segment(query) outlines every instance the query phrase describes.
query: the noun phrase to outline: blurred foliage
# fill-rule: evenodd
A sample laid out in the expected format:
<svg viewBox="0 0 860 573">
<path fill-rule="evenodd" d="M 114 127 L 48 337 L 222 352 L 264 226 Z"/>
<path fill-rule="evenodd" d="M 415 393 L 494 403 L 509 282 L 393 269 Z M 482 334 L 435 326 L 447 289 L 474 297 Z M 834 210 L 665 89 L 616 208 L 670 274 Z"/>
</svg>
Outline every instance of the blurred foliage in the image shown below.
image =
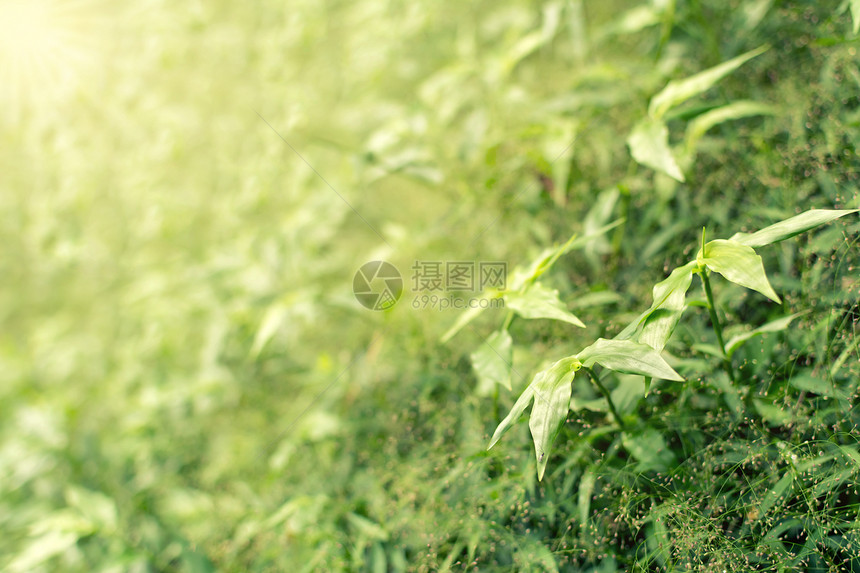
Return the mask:
<svg viewBox="0 0 860 573">
<path fill-rule="evenodd" d="M 748 385 L 734 390 L 706 353 L 685 350 L 704 340 L 705 315 L 682 320 L 665 354 L 689 382 L 662 382 L 641 402 L 641 379 L 623 380 L 611 390 L 624 415 L 635 409 L 643 422 L 636 439 L 622 444 L 603 422 L 607 415 L 594 401 L 568 417 L 544 480 L 538 484 L 527 424 L 515 424 L 503 443 L 486 452 L 489 435 L 535 371 L 551 358 L 618 332 L 650 298 L 650 287 L 690 256 L 704 225 L 716 238 L 755 229 L 813 207 L 847 208 L 859 206 L 860 82 L 855 1 L 741 0 L 438 2 L 411 0 L 207 2 L 0 1 L 0 241 L 0 533 L 0 568 L 10 571 L 636 571 L 655 570 L 858 571 L 858 319 L 858 219 L 852 216 L 763 253 L 783 305 L 770 305 L 729 285 L 715 293 L 729 323 L 757 325 L 807 309 L 785 333 L 766 333 L 734 352 Z M 352 274 L 367 260 L 386 259 L 407 275 L 415 260 L 504 260 L 523 265 L 551 246 L 623 218 L 625 222 L 559 260 L 543 279 L 589 328 L 548 321 L 513 322 L 513 392 L 481 393 L 468 357 L 505 315 L 488 310 L 447 346 L 437 342 L 457 315 L 411 308 L 410 293 L 390 312 L 367 312 L 352 297 Z M 627 138 L 664 86 L 766 45 L 771 46 L 704 92 L 664 114 L 667 144 L 682 164 L 684 183 L 633 161 Z M 767 113 L 736 111 L 720 123 L 696 118 L 737 101 L 767 106 Z"/>
</svg>

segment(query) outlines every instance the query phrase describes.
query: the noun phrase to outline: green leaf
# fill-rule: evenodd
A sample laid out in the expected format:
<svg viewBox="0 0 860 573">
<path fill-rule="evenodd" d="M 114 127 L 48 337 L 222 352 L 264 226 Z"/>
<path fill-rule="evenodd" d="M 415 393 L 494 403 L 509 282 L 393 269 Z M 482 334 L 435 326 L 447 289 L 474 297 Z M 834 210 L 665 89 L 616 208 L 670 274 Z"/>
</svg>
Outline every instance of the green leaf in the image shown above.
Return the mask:
<svg viewBox="0 0 860 573">
<path fill-rule="evenodd" d="M 765 422 L 775 426 L 785 425 L 791 422 L 794 418 L 792 410 L 777 406 L 769 401 L 754 399 L 753 404 L 757 412 Z"/>
<path fill-rule="evenodd" d="M 580 366 L 576 358 L 566 357 L 554 363 L 548 368 L 537 373 L 511 410 L 495 430 L 488 449 L 492 448 L 512 424 L 517 421 L 534 397 L 534 404 L 529 423 L 536 451 L 538 479 L 542 479 L 551 450 L 552 443 L 569 409 L 571 394 L 571 386 L 576 371 Z"/>
<path fill-rule="evenodd" d="M 530 384 L 522 393 L 507 415 L 500 423 L 495 430 L 487 450 L 491 449 L 499 440 L 512 424 L 517 421 L 531 402 L 535 394 L 533 384 Z"/>
<path fill-rule="evenodd" d="M 656 429 L 650 428 L 635 434 L 624 433 L 622 442 L 626 450 L 639 462 L 636 467 L 636 472 L 664 471 L 675 463 L 675 455 L 667 445 L 662 435 Z"/>
<path fill-rule="evenodd" d="M 571 395 L 571 387 L 575 374 L 575 370 L 570 370 L 569 366 L 566 372 L 550 369 L 541 377 L 535 379 L 535 400 L 530 417 L 529 424 L 535 448 L 538 480 L 542 480 L 550 454 L 552 444 L 568 412 Z"/>
<path fill-rule="evenodd" d="M 838 445 L 837 443 L 837 447 L 848 461 L 850 461 L 856 466 L 860 469 L 860 453 L 855 449 L 848 446 Z"/>
<path fill-rule="evenodd" d="M 668 129 L 662 119 L 644 118 L 635 125 L 628 138 L 627 142 L 634 160 L 641 164 L 666 174 L 680 182 L 684 182 L 684 176 L 673 155 L 668 143 Z"/>
<path fill-rule="evenodd" d="M 853 33 L 856 35 L 860 30 L 860 0 L 851 0 L 850 5 L 851 12 L 853 20 Z"/>
<path fill-rule="evenodd" d="M 541 29 L 530 32 L 516 42 L 503 58 L 502 68 L 505 75 L 509 74 L 516 66 L 520 62 L 534 52 L 551 41 L 558 31 L 561 14 L 561 4 L 556 2 L 544 4 L 543 15 L 543 20 Z"/>
<path fill-rule="evenodd" d="M 664 89 L 653 97 L 649 105 L 649 115 L 655 119 L 660 119 L 672 108 L 697 95 L 702 94 L 724 77 L 732 72 L 751 59 L 765 52 L 769 47 L 763 46 L 684 79 L 670 81 Z"/>
<path fill-rule="evenodd" d="M 563 244 L 545 249 L 526 267 L 517 266 L 512 272 L 507 286 L 510 291 L 519 291 L 526 285 L 535 281 L 552 267 L 560 257 L 575 249 L 580 249 L 587 246 L 595 240 L 624 222 L 623 217 L 607 224 L 597 229 L 587 230 L 585 235 L 578 237 L 575 233 Z"/>
<path fill-rule="evenodd" d="M 31 539 L 27 544 L 6 567 L 5 571 L 14 572 L 22 572 L 32 571 L 48 560 L 64 552 L 77 543 L 80 536 L 76 532 L 64 531 L 48 531 L 38 537 Z"/>
<path fill-rule="evenodd" d="M 794 319 L 806 313 L 804 311 L 787 316 L 767 323 L 762 326 L 750 331 L 738 335 L 729 340 L 726 346 L 726 354 L 729 359 L 733 354 L 743 343 L 752 338 L 767 333 L 778 332 L 786 329 Z"/>
<path fill-rule="evenodd" d="M 706 354 L 710 356 L 724 360 L 725 356 L 719 346 L 713 344 L 699 343 L 694 343 L 691 347 L 692 350 Z"/>
<path fill-rule="evenodd" d="M 859 209 L 843 210 L 835 210 L 813 209 L 767 227 L 751 234 L 737 233 L 731 237 L 732 241 L 751 247 L 758 247 L 782 241 L 848 214 L 857 213 Z"/>
<path fill-rule="evenodd" d="M 648 555 L 649 560 L 656 560 L 660 567 L 665 570 L 670 571 L 674 570 L 672 555 L 672 550 L 673 546 L 666 523 L 671 522 L 670 515 L 674 511 L 668 503 L 651 510 L 646 518 L 646 522 L 650 521 L 650 526 L 646 527 L 645 532 L 645 538 Z"/>
<path fill-rule="evenodd" d="M 508 288 L 512 291 L 517 291 L 527 284 L 533 282 L 549 269 L 562 256 L 570 251 L 584 247 L 597 238 L 624 222 L 623 218 L 612 222 L 581 237 L 574 235 L 565 243 L 559 246 L 548 248 L 542 251 L 538 257 L 526 268 L 518 267 L 514 269 L 508 282 Z M 485 308 L 469 308 L 461 314 L 449 330 L 440 337 L 440 342 L 446 343 L 464 327 L 477 317 Z M 481 297 L 493 299 L 502 296 L 498 291 L 485 291 Z"/>
<path fill-rule="evenodd" d="M 708 384 L 720 392 L 729 408 L 728 410 L 734 421 L 739 421 L 745 411 L 742 399 L 738 390 L 733 384 L 726 371 L 718 371 L 707 377 Z"/>
<path fill-rule="evenodd" d="M 480 306 L 470 308 L 461 313 L 455 322 L 440 338 L 441 343 L 446 343 L 464 327 L 477 317 L 477 316 L 486 309 Z"/>
<path fill-rule="evenodd" d="M 848 343 L 839 356 L 831 363 L 829 372 L 831 377 L 833 377 L 837 374 L 851 354 L 860 346 L 860 338 L 854 337 L 853 343 Z"/>
<path fill-rule="evenodd" d="M 783 496 L 788 489 L 793 484 L 794 478 L 794 473 L 788 472 L 780 479 L 772 489 L 766 493 L 758 509 L 758 515 L 754 521 L 764 518 Z"/>
<path fill-rule="evenodd" d="M 471 354 L 470 358 L 479 381 L 479 395 L 488 395 L 497 384 L 511 390 L 512 338 L 507 330 L 498 330 L 489 336 L 477 351 Z"/>
<path fill-rule="evenodd" d="M 519 291 L 529 284 L 534 282 L 545 272 L 551 268 L 558 259 L 570 249 L 571 245 L 576 242 L 576 233 L 570 237 L 566 243 L 545 249 L 526 267 L 518 266 L 512 272 L 507 286 L 510 291 Z"/>
<path fill-rule="evenodd" d="M 579 295 L 569 304 L 573 309 L 582 309 L 621 303 L 624 299 L 620 294 L 614 291 L 605 290 L 603 291 L 597 291 Z"/>
<path fill-rule="evenodd" d="M 645 28 L 659 24 L 661 21 L 659 12 L 654 7 L 646 5 L 640 5 L 612 19 L 610 24 L 603 33 L 603 35 L 622 35 L 635 33 Z"/>
<path fill-rule="evenodd" d="M 251 358 L 256 359 L 269 341 L 271 340 L 287 318 L 289 311 L 289 307 L 282 302 L 278 302 L 269 307 L 266 312 L 260 326 L 257 331 L 254 341 L 249 352 Z"/>
<path fill-rule="evenodd" d="M 360 537 L 373 540 L 387 541 L 389 538 L 389 534 L 382 526 L 367 518 L 352 512 L 346 514 L 346 518 L 350 525 Z"/>
<path fill-rule="evenodd" d="M 700 115 L 690 122 L 687 128 L 685 145 L 688 153 L 692 153 L 701 137 L 710 129 L 724 122 L 757 115 L 774 115 L 775 109 L 771 106 L 751 101 L 738 101 L 709 111 Z"/>
<path fill-rule="evenodd" d="M 740 30 L 747 34 L 760 24 L 772 7 L 774 0 L 754 0 L 744 4 L 741 8 L 742 25 Z"/>
<path fill-rule="evenodd" d="M 711 270 L 720 274 L 728 280 L 742 286 L 759 292 L 777 303 L 782 302 L 769 283 L 765 273 L 761 257 L 755 253 L 752 247 L 730 240 L 719 239 L 711 241 L 705 245 L 704 252 L 700 249 L 697 255 L 697 261 Z"/>
<path fill-rule="evenodd" d="M 652 293 L 653 297 L 652 307 L 642 323 L 642 331 L 638 338 L 639 342 L 646 344 L 658 351 L 662 351 L 686 308 L 686 293 L 692 281 L 692 272 L 696 265 L 696 261 L 692 261 L 687 264 L 673 270 L 669 277 L 654 286 Z"/>
<path fill-rule="evenodd" d="M 117 509 L 115 501 L 102 493 L 83 488 L 75 485 L 67 485 L 65 492 L 66 499 L 69 506 L 78 509 L 85 518 L 90 521 L 94 529 L 105 531 L 114 531 L 117 525 Z"/>
<path fill-rule="evenodd" d="M 558 291 L 547 288 L 540 283 L 535 283 L 524 292 L 515 291 L 504 294 L 506 308 L 513 310 L 523 318 L 532 319 L 546 318 L 564 321 L 579 327 L 585 328 L 585 324 L 578 318 L 567 310 L 558 297 Z"/>
<path fill-rule="evenodd" d="M 596 363 L 609 369 L 620 372 L 676 381 L 684 381 L 682 377 L 669 366 L 656 350 L 647 345 L 629 340 L 611 340 L 600 338 L 596 342 L 579 353 L 577 357 L 585 367 L 591 367 Z"/>
<path fill-rule="evenodd" d="M 830 381 L 817 377 L 805 371 L 804 373 L 793 376 L 790 381 L 790 385 L 797 389 L 837 399 L 847 406 L 851 397 L 834 383 Z"/>
<path fill-rule="evenodd" d="M 594 490 L 596 479 L 596 475 L 594 470 L 594 466 L 589 466 L 584 472 L 579 484 L 578 493 L 578 511 L 580 524 L 583 528 L 587 526 L 590 509 L 591 499 Z"/>
<path fill-rule="evenodd" d="M 623 417 L 633 413 L 636 409 L 643 396 L 647 396 L 648 388 L 650 377 L 644 377 L 637 375 L 629 375 L 618 373 L 615 387 L 610 393 L 611 398 L 619 414 Z"/>
<path fill-rule="evenodd" d="M 617 186 L 601 191 L 594 200 L 583 222 L 584 233 L 592 234 L 598 231 L 609 220 L 621 194 Z M 591 263 L 598 269 L 600 264 L 599 255 L 608 253 L 612 250 L 609 242 L 605 236 L 598 236 L 585 247 L 585 253 Z"/>
</svg>

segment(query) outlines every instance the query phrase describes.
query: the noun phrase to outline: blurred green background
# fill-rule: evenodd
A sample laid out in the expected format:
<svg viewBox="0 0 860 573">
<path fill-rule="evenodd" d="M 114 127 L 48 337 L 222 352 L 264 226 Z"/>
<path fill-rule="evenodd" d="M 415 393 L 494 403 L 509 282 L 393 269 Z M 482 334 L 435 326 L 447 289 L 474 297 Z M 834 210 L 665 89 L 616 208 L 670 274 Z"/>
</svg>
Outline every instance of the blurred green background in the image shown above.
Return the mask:
<svg viewBox="0 0 860 573">
<path fill-rule="evenodd" d="M 526 261 L 546 247 L 624 216 L 628 221 L 562 264 L 552 284 L 570 304 L 588 293 L 608 293 L 599 305 L 581 310 L 588 332 L 553 323 L 521 326 L 514 364 L 526 378 L 546 357 L 620 326 L 648 300 L 651 284 L 689 253 L 705 224 L 715 237 L 757 228 L 807 208 L 857 207 L 860 128 L 858 46 L 848 2 L 576 0 L 446 3 L 427 0 L 107 2 L 80 0 L 0 1 L 0 441 L 0 568 L 10 571 L 254 571 L 621 570 L 636 559 L 608 535 L 577 525 L 575 460 L 538 486 L 526 429 L 486 454 L 487 438 L 525 380 L 495 399 L 478 393 L 468 357 L 480 336 L 466 330 L 446 346 L 437 342 L 458 313 L 412 309 L 409 274 L 414 260 Z M 744 98 L 772 105 L 773 113 L 719 126 L 704 138 L 683 186 L 632 161 L 624 140 L 652 96 L 671 79 L 686 76 L 764 44 L 773 47 L 685 109 L 689 117 L 713 105 Z M 856 218 L 822 232 L 820 243 L 792 243 L 771 255 L 775 287 L 792 303 L 826 314 L 835 306 L 851 313 L 856 330 L 857 271 Z M 379 258 L 393 262 L 405 277 L 405 296 L 393 310 L 373 313 L 356 304 L 352 276 L 362 263 Z M 684 134 L 683 112 L 669 125 L 673 144 Z M 766 310 L 751 304 L 733 312 L 764 319 Z"/>
</svg>

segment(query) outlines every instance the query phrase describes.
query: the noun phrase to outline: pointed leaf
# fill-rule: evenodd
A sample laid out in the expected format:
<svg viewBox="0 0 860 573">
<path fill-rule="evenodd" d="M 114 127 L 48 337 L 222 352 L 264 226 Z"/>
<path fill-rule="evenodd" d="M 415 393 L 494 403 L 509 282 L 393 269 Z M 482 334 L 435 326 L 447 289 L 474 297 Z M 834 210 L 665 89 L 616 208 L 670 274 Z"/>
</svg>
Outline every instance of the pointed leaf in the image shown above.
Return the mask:
<svg viewBox="0 0 860 573">
<path fill-rule="evenodd" d="M 853 20 L 853 33 L 856 35 L 860 30 L 860 0 L 850 0 L 850 7 Z"/>
<path fill-rule="evenodd" d="M 551 450 L 551 445 L 568 411 L 571 395 L 571 386 L 576 370 L 580 365 L 574 357 L 566 357 L 554 363 L 548 368 L 537 373 L 529 385 L 497 428 L 487 449 L 492 448 L 506 431 L 521 415 L 534 397 L 534 404 L 529 424 L 535 446 L 539 479 L 542 478 Z"/>
<path fill-rule="evenodd" d="M 529 425 L 534 443 L 536 456 L 538 480 L 542 480 L 550 454 L 552 444 L 568 412 L 571 395 L 571 386 L 576 372 L 568 368 L 565 373 L 552 368 L 539 380 L 535 379 L 536 391 L 536 396 L 530 416 Z"/>
<path fill-rule="evenodd" d="M 636 467 L 636 471 L 640 472 L 657 471 L 663 471 L 672 466 L 675 459 L 672 449 L 668 447 L 664 438 L 656 429 L 650 428 L 634 434 L 623 433 L 622 442 L 626 450 L 639 462 Z"/>
<path fill-rule="evenodd" d="M 793 483 L 795 475 L 792 471 L 784 475 L 764 497 L 761 504 L 758 508 L 758 516 L 755 521 L 767 515 Z"/>
<path fill-rule="evenodd" d="M 521 317 L 529 319 L 546 318 L 564 321 L 583 328 L 585 327 L 581 320 L 567 310 L 558 297 L 558 291 L 547 288 L 540 283 L 535 283 L 524 292 L 513 291 L 505 294 L 506 307 L 518 313 Z"/>
<path fill-rule="evenodd" d="M 763 46 L 684 79 L 670 81 L 662 91 L 653 97 L 649 105 L 649 115 L 656 119 L 662 118 L 667 111 L 690 98 L 705 92 L 724 77 L 734 71 L 746 62 L 767 50 L 768 46 Z"/>
<path fill-rule="evenodd" d="M 745 287 L 759 292 L 777 303 L 782 302 L 769 283 L 765 273 L 761 257 L 755 253 L 752 247 L 730 240 L 715 240 L 706 244 L 704 256 L 701 249 L 697 255 L 699 263 L 720 274 L 730 281 Z"/>
<path fill-rule="evenodd" d="M 571 245 L 577 242 L 575 233 L 564 244 L 544 249 L 527 267 L 518 266 L 514 269 L 508 282 L 508 289 L 512 291 L 521 291 L 527 284 L 535 282 L 540 276 L 551 268 L 558 259 L 570 249 Z"/>
<path fill-rule="evenodd" d="M 692 153 L 701 137 L 710 129 L 724 122 L 757 115 L 774 115 L 775 109 L 771 106 L 751 101 L 737 101 L 732 103 L 709 111 L 700 115 L 690 122 L 687 128 L 686 139 L 686 148 L 688 153 Z"/>
<path fill-rule="evenodd" d="M 14 573 L 38 570 L 44 562 L 66 551 L 74 545 L 80 537 L 79 533 L 67 531 L 49 531 L 30 540 L 11 562 L 7 563 L 4 570 Z"/>
<path fill-rule="evenodd" d="M 703 353 L 721 360 L 725 360 L 725 356 L 722 350 L 719 346 L 714 344 L 698 343 L 694 343 L 691 347 L 694 351 Z"/>
<path fill-rule="evenodd" d="M 645 118 L 636 124 L 628 137 L 627 142 L 634 160 L 641 164 L 666 174 L 680 182 L 684 182 L 684 176 L 673 155 L 668 143 L 668 129 L 661 119 Z"/>
<path fill-rule="evenodd" d="M 480 313 L 484 311 L 486 307 L 479 307 L 471 307 L 460 314 L 454 324 L 440 338 L 441 343 L 446 343 L 464 327 L 477 317 Z"/>
<path fill-rule="evenodd" d="M 860 211 L 856 209 L 848 210 L 835 210 L 813 209 L 770 226 L 751 234 L 741 233 L 736 233 L 730 240 L 752 247 L 763 246 L 784 240 L 846 215 Z"/>
<path fill-rule="evenodd" d="M 518 267 L 511 273 L 508 288 L 513 291 L 519 290 L 527 283 L 535 280 L 546 271 L 563 255 L 570 251 L 584 247 L 596 238 L 601 236 L 624 222 L 624 219 L 618 219 L 581 237 L 574 235 L 563 245 L 546 249 L 526 268 Z M 479 307 L 468 309 L 459 316 L 451 328 L 440 337 L 442 344 L 446 343 L 464 327 L 477 317 L 485 308 Z M 481 298 L 497 298 L 502 295 L 496 291 L 484 291 Z"/>
<path fill-rule="evenodd" d="M 592 234 L 609 220 L 621 194 L 617 187 L 613 187 L 602 191 L 597 195 L 583 222 L 584 231 L 588 234 Z M 596 268 L 600 268 L 600 261 L 598 255 L 605 254 L 611 251 L 610 243 L 606 237 L 599 236 L 585 247 L 585 253 L 589 260 Z"/>
<path fill-rule="evenodd" d="M 536 281 L 542 274 L 549 270 L 560 257 L 575 249 L 580 249 L 588 245 L 593 241 L 624 222 L 623 217 L 592 231 L 587 231 L 585 235 L 579 237 L 574 233 L 567 242 L 561 245 L 545 249 L 526 267 L 518 266 L 512 271 L 507 285 L 509 290 L 514 291 L 520 290 L 528 283 Z"/>
<path fill-rule="evenodd" d="M 651 312 L 645 319 L 643 323 L 642 331 L 638 338 L 639 342 L 646 344 L 659 352 L 663 349 L 680 319 L 686 307 L 686 293 L 692 281 L 692 272 L 696 264 L 695 260 L 685 265 L 677 268 L 663 281 L 653 287 L 653 302 Z"/>
<path fill-rule="evenodd" d="M 609 340 L 601 338 L 578 354 L 578 358 L 584 366 L 591 367 L 596 363 L 609 369 L 624 373 L 635 374 L 668 380 L 683 381 L 682 377 L 669 366 L 656 350 L 647 345 L 629 340 Z"/>
<path fill-rule="evenodd" d="M 685 265 L 674 269 L 666 279 L 655 285 L 652 294 L 657 296 L 653 299 L 651 307 L 642 313 L 630 323 L 618 334 L 613 338 L 617 340 L 623 340 L 633 338 L 636 333 L 652 314 L 664 304 L 669 296 L 676 291 L 682 289 L 685 293 L 689 288 L 689 284 L 686 284 L 689 276 L 691 282 L 691 274 L 697 265 L 697 261 L 691 261 Z"/>
<path fill-rule="evenodd" d="M 833 382 L 815 376 L 807 371 L 801 374 L 793 376 L 789 382 L 794 387 L 798 389 L 838 399 L 846 405 L 851 397 Z"/>
<path fill-rule="evenodd" d="M 753 337 L 761 335 L 765 333 L 778 332 L 786 329 L 794 319 L 806 313 L 804 312 L 799 312 L 767 323 L 764 325 L 753 330 L 738 335 L 729 340 L 726 347 L 726 355 L 730 358 L 737 349 L 745 342 Z"/>
<path fill-rule="evenodd" d="M 472 364 L 479 381 L 479 394 L 484 395 L 488 394 L 497 384 L 511 390 L 512 338 L 507 330 L 498 330 L 488 337 L 484 343 L 470 356 Z"/>
<path fill-rule="evenodd" d="M 495 430 L 487 450 L 491 449 L 499 440 L 512 424 L 518 420 L 526 408 L 531 402 L 535 394 L 533 386 L 530 384 L 523 392 L 513 406 L 508 414 L 500 423 Z"/>
<path fill-rule="evenodd" d="M 257 332 L 249 353 L 252 358 L 257 358 L 265 346 L 274 336 L 287 318 L 289 311 L 289 307 L 282 303 L 277 303 L 268 308 Z"/>
<path fill-rule="evenodd" d="M 571 301 L 570 306 L 575 309 L 583 309 L 619 303 L 624 300 L 621 294 L 614 291 L 606 290 L 591 292 L 577 296 L 577 298 Z"/>
<path fill-rule="evenodd" d="M 645 5 L 641 5 L 633 8 L 622 14 L 616 16 L 602 33 L 607 36 L 632 34 L 645 28 L 659 24 L 661 21 L 659 12 L 653 6 Z"/>
<path fill-rule="evenodd" d="M 591 499 L 594 490 L 596 479 L 596 475 L 593 464 L 585 470 L 579 484 L 578 493 L 578 507 L 579 519 L 581 527 L 587 526 L 590 509 Z"/>
</svg>

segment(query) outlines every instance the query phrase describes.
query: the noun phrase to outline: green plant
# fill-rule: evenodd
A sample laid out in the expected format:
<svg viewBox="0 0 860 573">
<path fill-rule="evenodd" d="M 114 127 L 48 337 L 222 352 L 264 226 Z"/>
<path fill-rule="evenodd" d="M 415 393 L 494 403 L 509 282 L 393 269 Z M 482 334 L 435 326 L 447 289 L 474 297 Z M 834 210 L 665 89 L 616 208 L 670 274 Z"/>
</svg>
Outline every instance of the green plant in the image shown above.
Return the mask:
<svg viewBox="0 0 860 573">
<path fill-rule="evenodd" d="M 665 174 L 680 182 L 686 181 L 679 162 L 669 145 L 669 133 L 667 122 L 671 117 L 670 112 L 688 100 L 709 90 L 720 80 L 737 69 L 746 62 L 768 50 L 769 46 L 762 46 L 718 65 L 681 80 L 672 81 L 650 100 L 647 117 L 637 121 L 627 140 L 632 157 L 638 162 Z M 685 141 L 684 156 L 681 163 L 688 164 L 692 162 L 697 144 L 705 132 L 723 122 L 755 115 L 774 113 L 772 108 L 755 102 L 736 101 L 722 106 L 709 106 L 692 114 L 696 118 L 688 124 Z M 675 116 L 685 116 L 682 111 Z"/>
<path fill-rule="evenodd" d="M 605 399 L 613 418 L 620 429 L 625 430 L 626 426 L 601 378 L 602 373 L 617 372 L 644 376 L 646 394 L 652 378 L 680 381 L 684 380 L 660 355 L 688 306 L 685 298 L 694 274 L 701 279 L 713 331 L 717 341 L 716 352 L 734 385 L 739 383 L 730 356 L 742 344 L 756 334 L 786 329 L 795 315 L 782 318 L 732 340 L 727 344 L 724 339 L 723 327 L 710 283 L 710 273 L 716 273 L 736 284 L 758 292 L 777 303 L 781 301 L 768 281 L 761 258 L 753 249 L 784 240 L 858 210 L 811 210 L 751 234 L 737 233 L 727 240 L 721 239 L 707 241 L 703 230 L 701 247 L 694 260 L 673 270 L 668 278 L 653 286 L 653 305 L 613 339 L 601 339 L 575 354 L 561 359 L 537 373 L 493 434 L 489 448 L 496 444 L 507 429 L 516 422 L 529 404 L 534 402 L 529 423 L 535 447 L 538 479 L 542 479 L 554 439 L 569 410 L 571 399 L 571 388 L 576 372 L 583 370 Z M 595 372 L 594 365 L 602 366 L 603 371 Z"/>
</svg>

